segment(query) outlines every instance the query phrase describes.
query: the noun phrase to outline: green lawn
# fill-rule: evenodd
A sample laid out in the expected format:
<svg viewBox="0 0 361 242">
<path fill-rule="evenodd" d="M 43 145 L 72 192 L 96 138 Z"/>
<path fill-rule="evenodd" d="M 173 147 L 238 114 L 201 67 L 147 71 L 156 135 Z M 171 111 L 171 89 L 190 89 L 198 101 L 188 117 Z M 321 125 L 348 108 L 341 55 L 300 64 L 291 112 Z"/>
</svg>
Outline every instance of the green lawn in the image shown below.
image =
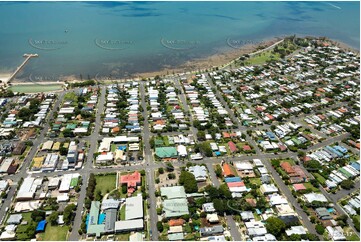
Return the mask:
<svg viewBox="0 0 361 242">
<path fill-rule="evenodd" d="M 116 237 L 114 237 L 116 241 L 129 241 L 129 236 L 131 235 L 128 233 L 124 233 L 126 234 L 118 234 L 114 236 Z"/>
<path fill-rule="evenodd" d="M 125 220 L 125 211 L 126 205 L 125 204 L 123 205 L 122 206 L 119 212 L 120 218 L 120 220 Z"/>
<path fill-rule="evenodd" d="M 30 212 L 26 213 L 22 213 L 23 217 L 23 221 L 27 221 L 29 223 L 26 225 L 18 225 L 16 232 L 18 241 L 19 240 L 29 240 L 32 238 L 29 238 L 26 232 L 32 221 L 31 218 L 31 213 Z M 36 224 L 34 221 L 34 225 L 36 226 Z"/>
<path fill-rule="evenodd" d="M 103 196 L 108 192 L 109 192 L 116 188 L 116 174 L 109 174 L 111 175 L 106 175 L 102 176 L 98 175 L 99 176 L 95 176 L 96 180 L 96 184 L 95 191 L 100 190 Z"/>
<path fill-rule="evenodd" d="M 42 238 L 43 241 L 66 241 L 69 228 L 68 226 L 51 226 L 49 222 L 46 226 L 45 232 L 39 234 L 40 238 Z"/>
<path fill-rule="evenodd" d="M 319 189 L 315 188 L 312 184 L 307 182 L 308 183 L 304 183 L 304 186 L 308 189 L 312 189 L 313 192 L 319 192 Z"/>
<path fill-rule="evenodd" d="M 312 173 L 312 174 L 316 179 L 318 181 L 322 184 L 324 184 L 326 180 L 325 178 L 318 173 Z"/>
<path fill-rule="evenodd" d="M 64 100 L 71 100 L 75 102 L 76 100 L 77 102 L 77 95 L 73 92 L 68 92 L 68 93 L 64 95 Z"/>
<path fill-rule="evenodd" d="M 262 185 L 261 179 L 259 178 L 250 178 L 250 182 L 254 184 L 259 185 L 259 186 Z"/>
<path fill-rule="evenodd" d="M 51 85 L 44 85 L 35 84 L 31 84 L 27 85 L 15 85 L 8 88 L 14 92 L 28 93 L 45 92 L 50 92 L 60 90 L 62 89 L 62 85 L 55 84 Z"/>
<path fill-rule="evenodd" d="M 272 59 L 277 60 L 279 59 L 279 55 L 277 54 L 272 53 L 271 49 L 270 51 L 266 51 L 261 53 L 254 56 L 253 56 L 247 60 L 246 61 L 247 64 L 252 65 L 259 65 L 263 64 L 267 61 Z"/>
<path fill-rule="evenodd" d="M 111 144 L 111 152 L 115 152 L 115 151 L 117 147 L 117 145 L 115 144 Z"/>
<path fill-rule="evenodd" d="M 345 227 L 344 230 L 347 242 L 348 241 L 360 241 L 360 239 L 357 235 L 352 229 L 351 227 Z"/>
</svg>

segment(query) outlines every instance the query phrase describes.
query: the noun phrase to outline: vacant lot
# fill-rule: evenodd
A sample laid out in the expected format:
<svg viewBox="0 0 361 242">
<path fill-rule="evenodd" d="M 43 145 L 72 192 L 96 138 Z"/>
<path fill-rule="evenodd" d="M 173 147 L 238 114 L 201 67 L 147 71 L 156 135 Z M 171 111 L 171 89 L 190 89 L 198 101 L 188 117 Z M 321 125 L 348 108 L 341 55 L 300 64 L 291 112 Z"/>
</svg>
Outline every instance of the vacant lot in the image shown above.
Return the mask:
<svg viewBox="0 0 361 242">
<path fill-rule="evenodd" d="M 107 193 L 111 191 L 116 188 L 116 174 L 109 174 L 107 175 L 99 175 L 95 176 L 96 180 L 96 184 L 95 191 L 100 190 L 102 195 L 104 196 Z"/>
<path fill-rule="evenodd" d="M 68 230 L 69 230 L 68 226 L 51 226 L 49 222 L 46 226 L 45 232 L 38 235 L 44 241 L 66 241 L 67 239 Z"/>
</svg>

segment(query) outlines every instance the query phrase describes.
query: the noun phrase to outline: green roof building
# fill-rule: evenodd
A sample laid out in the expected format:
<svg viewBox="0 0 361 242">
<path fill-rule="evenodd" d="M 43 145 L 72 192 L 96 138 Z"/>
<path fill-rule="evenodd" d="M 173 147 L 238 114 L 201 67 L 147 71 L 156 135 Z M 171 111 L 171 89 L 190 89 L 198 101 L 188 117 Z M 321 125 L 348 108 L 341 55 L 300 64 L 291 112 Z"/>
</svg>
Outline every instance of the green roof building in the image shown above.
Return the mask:
<svg viewBox="0 0 361 242">
<path fill-rule="evenodd" d="M 104 232 L 105 228 L 105 224 L 98 224 L 99 212 L 100 206 L 100 202 L 98 201 L 92 201 L 90 210 L 89 214 L 89 218 L 87 232 L 88 235 L 96 235 L 98 238 Z"/>
<path fill-rule="evenodd" d="M 155 148 L 156 155 L 161 158 L 176 158 L 177 156 L 177 151 L 175 147 L 159 147 Z"/>
<path fill-rule="evenodd" d="M 67 124 L 66 129 L 74 130 L 77 126 L 77 124 Z"/>
<path fill-rule="evenodd" d="M 163 204 L 163 211 L 165 214 L 165 218 L 179 217 L 183 215 L 189 214 L 188 207 L 187 199 L 183 198 L 180 198 L 176 199 L 169 199 L 164 201 Z"/>
</svg>

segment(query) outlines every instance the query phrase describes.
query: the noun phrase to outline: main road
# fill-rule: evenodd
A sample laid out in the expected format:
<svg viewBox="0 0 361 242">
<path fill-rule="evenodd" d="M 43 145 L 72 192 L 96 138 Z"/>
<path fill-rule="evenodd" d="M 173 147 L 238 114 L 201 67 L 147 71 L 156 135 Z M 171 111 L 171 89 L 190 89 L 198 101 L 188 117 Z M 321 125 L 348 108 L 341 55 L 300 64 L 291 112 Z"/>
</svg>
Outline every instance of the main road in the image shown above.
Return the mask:
<svg viewBox="0 0 361 242">
<path fill-rule="evenodd" d="M 151 231 L 151 238 L 154 242 L 158 240 L 158 234 L 157 225 L 158 217 L 156 209 L 155 183 L 154 176 L 154 162 L 152 153 L 150 145 L 150 139 L 151 133 L 149 128 L 148 115 L 147 107 L 145 97 L 146 97 L 145 84 L 142 80 L 140 83 L 140 88 L 141 104 L 143 108 L 143 112 L 142 114 L 144 118 L 143 131 L 144 156 L 146 160 L 146 175 L 147 179 L 148 191 L 149 200 L 147 200 L 149 207 L 149 220 Z"/>
<path fill-rule="evenodd" d="M 84 209 L 84 204 L 86 196 L 86 192 L 87 184 L 92 167 L 93 159 L 93 155 L 96 151 L 101 121 L 101 116 L 104 111 L 105 101 L 106 87 L 102 86 L 101 90 L 100 99 L 97 105 L 96 120 L 96 124 L 92 133 L 90 137 L 90 147 L 88 152 L 86 161 L 83 168 L 82 177 L 83 184 L 81 188 L 77 202 L 77 207 L 76 214 L 75 218 L 73 222 L 73 228 L 71 233 L 68 239 L 71 241 L 79 241 L 79 235 L 78 231 L 80 228 L 82 221 L 82 212 Z"/>
</svg>

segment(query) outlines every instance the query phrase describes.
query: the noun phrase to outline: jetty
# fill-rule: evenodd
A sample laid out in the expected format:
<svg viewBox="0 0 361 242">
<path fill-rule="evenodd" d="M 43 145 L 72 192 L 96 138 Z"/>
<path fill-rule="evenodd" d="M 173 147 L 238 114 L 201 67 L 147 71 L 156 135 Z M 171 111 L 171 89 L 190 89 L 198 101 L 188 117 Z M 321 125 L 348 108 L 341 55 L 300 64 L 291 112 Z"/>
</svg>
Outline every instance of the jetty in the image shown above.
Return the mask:
<svg viewBox="0 0 361 242">
<path fill-rule="evenodd" d="M 38 57 L 40 55 L 36 54 L 24 54 L 23 56 L 25 59 L 21 65 L 17 67 L 17 69 L 15 71 L 8 79 L 5 83 L 7 84 L 11 82 L 20 71 L 27 63 L 30 59 L 34 57 Z"/>
</svg>

